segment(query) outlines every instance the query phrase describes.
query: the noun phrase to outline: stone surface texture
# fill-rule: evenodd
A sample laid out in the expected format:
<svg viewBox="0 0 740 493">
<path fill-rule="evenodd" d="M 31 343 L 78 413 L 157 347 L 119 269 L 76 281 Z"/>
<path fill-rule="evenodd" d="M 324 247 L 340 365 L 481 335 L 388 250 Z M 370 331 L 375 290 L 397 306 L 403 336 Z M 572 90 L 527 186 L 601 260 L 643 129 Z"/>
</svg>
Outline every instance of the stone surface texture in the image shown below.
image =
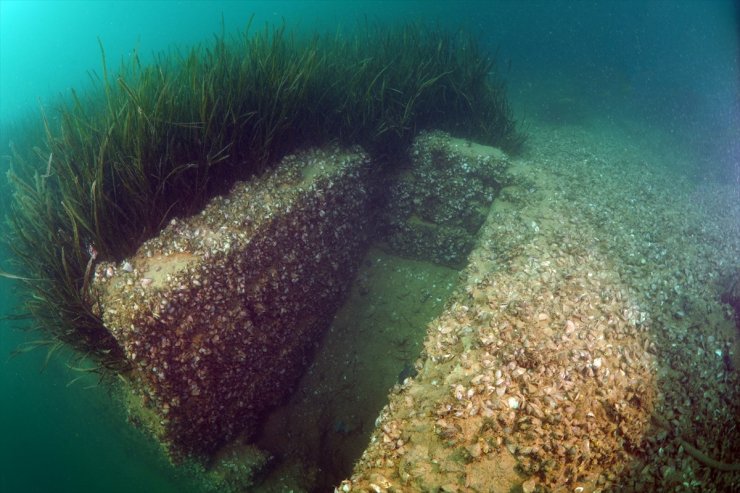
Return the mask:
<svg viewBox="0 0 740 493">
<path fill-rule="evenodd" d="M 511 180 L 506 171 L 509 165 L 507 156 L 500 150 L 451 137 L 443 132 L 425 132 L 417 138 L 410 150 L 410 160 L 390 188 L 388 204 L 383 215 L 382 223 L 386 234 L 386 248 L 392 253 L 411 258 L 425 260 L 458 268 L 464 267 L 467 256 L 475 245 L 477 235 L 485 220 L 493 200 Z"/>
<path fill-rule="evenodd" d="M 369 158 L 359 150 L 330 149 L 287 156 L 274 170 L 247 183 L 237 183 L 229 194 L 214 198 L 200 214 L 186 219 L 173 219 L 159 236 L 146 242 L 132 258 L 118 264 L 102 263 L 97 266 L 94 285 L 99 315 L 124 350 L 132 369 L 125 375 L 131 417 L 153 431 L 173 459 L 208 456 L 237 435 L 252 436 L 262 414 L 283 401 L 308 363 L 316 344 L 345 297 L 365 247 L 368 198 Z"/>
</svg>

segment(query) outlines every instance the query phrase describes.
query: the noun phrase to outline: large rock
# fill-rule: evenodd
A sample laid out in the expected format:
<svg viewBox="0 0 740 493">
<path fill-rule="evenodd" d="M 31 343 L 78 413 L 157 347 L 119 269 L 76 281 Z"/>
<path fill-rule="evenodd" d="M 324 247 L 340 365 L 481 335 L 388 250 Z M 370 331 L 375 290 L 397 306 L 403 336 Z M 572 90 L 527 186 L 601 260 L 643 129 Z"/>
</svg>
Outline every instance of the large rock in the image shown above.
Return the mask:
<svg viewBox="0 0 740 493">
<path fill-rule="evenodd" d="M 410 151 L 411 159 L 389 189 L 388 203 L 382 219 L 387 249 L 392 253 L 416 259 L 432 261 L 439 264 L 460 268 L 465 265 L 467 256 L 474 247 L 479 231 L 485 220 L 493 200 L 510 180 L 507 170 L 509 164 L 507 156 L 498 149 L 451 137 L 442 131 L 422 133 L 415 141 Z"/>
<path fill-rule="evenodd" d="M 287 156 L 275 170 L 248 183 L 238 183 L 228 195 L 214 198 L 198 216 L 172 221 L 159 236 L 143 244 L 135 256 L 119 264 L 103 263 L 97 266 L 94 287 L 97 297 L 96 310 L 125 352 L 132 369 L 124 376 L 130 391 L 129 407 L 135 419 L 151 429 L 175 460 L 191 455 L 206 456 L 241 432 L 251 435 L 263 414 L 284 399 L 307 364 L 317 341 L 344 299 L 365 246 L 368 193 L 369 160 L 362 152 L 334 149 Z"/>
</svg>

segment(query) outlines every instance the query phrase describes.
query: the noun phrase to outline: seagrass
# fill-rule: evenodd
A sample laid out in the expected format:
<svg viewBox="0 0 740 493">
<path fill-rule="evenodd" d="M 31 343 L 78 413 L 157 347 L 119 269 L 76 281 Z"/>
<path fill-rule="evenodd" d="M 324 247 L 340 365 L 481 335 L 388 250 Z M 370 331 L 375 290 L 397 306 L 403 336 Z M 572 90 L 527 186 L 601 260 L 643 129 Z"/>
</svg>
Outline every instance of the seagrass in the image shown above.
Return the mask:
<svg viewBox="0 0 740 493">
<path fill-rule="evenodd" d="M 56 106 L 42 110 L 43 138 L 24 140 L 13 147 L 9 177 L 13 196 L 8 216 L 11 232 L 8 243 L 16 255 L 21 280 L 29 292 L 25 309 L 33 316 L 33 326 L 99 360 L 105 366 L 122 370 L 126 364 L 122 350 L 91 309 L 88 291 L 92 269 L 99 261 L 125 259 L 173 218 L 194 214 L 213 196 L 225 192 L 234 181 L 258 175 L 298 147 L 336 142 L 347 145 L 361 144 L 378 162 L 397 162 L 419 130 L 438 128 L 510 151 L 518 149 L 523 141 L 509 110 L 502 82 L 493 76 L 495 65 L 470 35 L 410 25 L 391 28 L 363 25 L 352 32 L 323 36 L 298 34 L 283 25 L 256 30 L 248 28 L 234 36 L 221 33 L 209 44 L 158 54 L 151 63 L 143 64 L 136 53 L 115 71 L 110 70 L 101 42 L 102 72 L 91 76 L 92 88 L 62 96 Z"/>
</svg>

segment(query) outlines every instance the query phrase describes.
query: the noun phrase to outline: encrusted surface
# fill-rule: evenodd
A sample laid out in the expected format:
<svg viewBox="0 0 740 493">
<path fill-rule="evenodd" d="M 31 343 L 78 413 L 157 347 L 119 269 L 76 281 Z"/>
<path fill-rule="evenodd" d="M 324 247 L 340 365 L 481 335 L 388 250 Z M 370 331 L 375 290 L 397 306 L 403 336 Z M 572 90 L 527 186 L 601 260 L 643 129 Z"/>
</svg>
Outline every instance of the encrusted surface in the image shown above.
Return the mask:
<svg viewBox="0 0 740 493">
<path fill-rule="evenodd" d="M 506 170 L 509 165 L 508 159 L 504 153 L 497 149 L 454 138 L 443 132 L 428 132 L 420 135 L 415 141 L 410 151 L 411 161 L 391 187 L 388 205 L 383 218 L 383 225 L 387 233 L 387 247 L 392 253 L 460 268 L 464 266 L 466 258 L 474 246 L 479 229 L 483 225 L 492 201 L 510 180 Z"/>
<path fill-rule="evenodd" d="M 539 233 L 537 224 L 517 214 L 493 212 L 482 232 L 483 243 L 472 253 L 464 289 L 460 291 L 447 311 L 431 325 L 417 379 L 396 390 L 378 420 L 378 427 L 352 478 L 352 490 L 363 491 L 377 486 L 386 491 L 509 491 L 531 474 L 544 486 L 597 484 L 620 472 L 630 460 L 624 449 L 638 446 L 649 423 L 656 392 L 652 375 L 654 361 L 644 350 L 648 344 L 642 312 L 628 301 L 625 290 L 609 274 L 588 230 L 553 249 L 547 236 Z M 498 250 L 512 241 L 518 242 L 522 250 L 508 265 L 500 261 Z M 555 210 L 547 217 L 557 219 Z"/>
<path fill-rule="evenodd" d="M 248 436 L 262 413 L 283 400 L 304 368 L 318 339 L 344 298 L 364 248 L 369 160 L 362 152 L 335 149 L 330 151 L 314 151 L 286 157 L 275 170 L 248 183 L 238 183 L 228 195 L 213 199 L 201 214 L 184 220 L 173 220 L 158 237 L 146 242 L 134 257 L 118 265 L 104 263 L 97 266 L 95 280 L 99 311 L 105 324 L 121 345 L 133 367 L 127 379 L 141 400 L 139 415 L 167 447 L 173 459 L 189 455 L 207 455 L 242 431 Z"/>
<path fill-rule="evenodd" d="M 736 366 L 740 338 L 725 307 L 720 306 L 721 275 L 736 266 L 740 249 L 737 192 L 718 184 L 697 187 L 674 169 L 682 158 L 662 149 L 655 153 L 619 128 L 605 124 L 603 128 L 532 129 L 530 154 L 509 168 L 518 183 L 530 183 L 515 193 L 526 198 L 520 205 L 496 201 L 466 270 L 467 279 L 444 313 L 429 326 L 424 354 L 416 364 L 419 374 L 391 392 L 387 407 L 379 415 L 370 445 L 356 465 L 352 477 L 338 485 L 337 491 L 545 492 L 670 491 L 734 491 L 738 489 L 737 436 L 739 381 Z M 666 161 L 672 169 L 659 168 Z"/>
</svg>

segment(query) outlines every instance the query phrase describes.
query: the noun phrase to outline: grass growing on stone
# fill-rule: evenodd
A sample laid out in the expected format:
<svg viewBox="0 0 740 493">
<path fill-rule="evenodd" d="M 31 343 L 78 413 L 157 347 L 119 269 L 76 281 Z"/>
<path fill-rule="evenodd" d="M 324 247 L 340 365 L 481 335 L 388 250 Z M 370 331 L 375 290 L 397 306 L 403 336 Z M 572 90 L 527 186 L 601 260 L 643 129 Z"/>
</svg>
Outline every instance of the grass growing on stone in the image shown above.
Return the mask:
<svg viewBox="0 0 740 493">
<path fill-rule="evenodd" d="M 109 67 L 101 44 L 102 74 L 93 77 L 93 89 L 81 94 L 73 90 L 54 107 L 43 111 L 44 136 L 39 141 L 14 147 L 9 175 L 13 195 L 8 217 L 12 232 L 9 243 L 16 255 L 29 293 L 25 309 L 47 334 L 99 359 L 106 366 L 119 367 L 123 360 L 120 348 L 92 311 L 88 290 L 95 261 L 126 258 L 173 217 L 195 213 L 208 198 L 227 189 L 232 182 L 258 174 L 296 147 L 337 141 L 344 144 L 360 144 L 377 157 L 401 154 L 421 128 L 440 128 L 513 151 L 520 147 L 523 139 L 510 113 L 502 83 L 490 76 L 495 67 L 471 36 L 409 25 L 391 29 L 366 26 L 351 34 L 307 37 L 292 33 L 283 26 L 216 36 L 211 44 L 161 54 L 146 66 L 135 55 L 114 73 Z"/>
</svg>

